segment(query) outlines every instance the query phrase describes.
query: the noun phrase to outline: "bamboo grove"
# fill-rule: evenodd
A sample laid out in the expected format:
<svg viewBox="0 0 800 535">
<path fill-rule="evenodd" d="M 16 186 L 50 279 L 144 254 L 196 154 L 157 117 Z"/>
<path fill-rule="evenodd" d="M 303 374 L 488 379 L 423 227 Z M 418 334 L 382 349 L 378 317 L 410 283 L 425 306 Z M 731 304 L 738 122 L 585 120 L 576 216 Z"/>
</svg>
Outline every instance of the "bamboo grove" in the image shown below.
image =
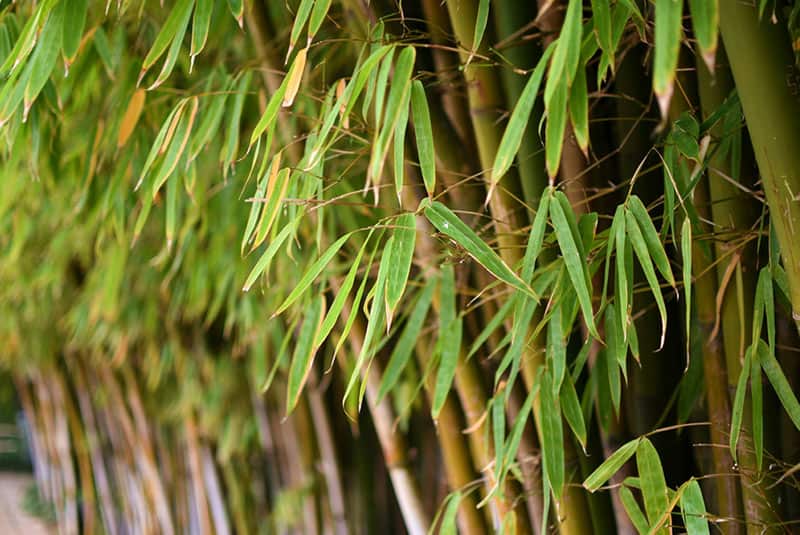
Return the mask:
<svg viewBox="0 0 800 535">
<path fill-rule="evenodd" d="M 155 0 L 2 2 L 0 17 L 0 361 L 12 378 L 31 427 L 36 481 L 43 496 L 53 503 L 60 533 L 562 533 L 790 533 L 799 529 L 800 349 L 800 72 L 795 54 L 800 8 L 785 0 L 370 0 Z"/>
</svg>

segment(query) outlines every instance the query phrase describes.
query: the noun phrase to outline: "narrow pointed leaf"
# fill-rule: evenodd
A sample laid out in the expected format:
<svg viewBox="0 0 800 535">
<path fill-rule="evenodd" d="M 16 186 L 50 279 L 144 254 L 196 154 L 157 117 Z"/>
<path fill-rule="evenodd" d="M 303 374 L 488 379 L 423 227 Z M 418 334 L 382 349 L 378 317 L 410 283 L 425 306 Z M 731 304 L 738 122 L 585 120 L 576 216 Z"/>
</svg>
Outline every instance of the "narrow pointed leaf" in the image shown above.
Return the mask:
<svg viewBox="0 0 800 535">
<path fill-rule="evenodd" d="M 666 483 L 658 453 L 648 438 L 642 438 L 637 448 L 636 455 L 636 460 L 646 514 L 652 529 L 655 523 L 659 521 L 666 510 L 669 502 Z"/>
<path fill-rule="evenodd" d="M 655 38 L 653 68 L 653 87 L 659 101 L 662 117 L 666 118 L 670 100 L 673 92 L 673 86 L 681 38 L 681 25 L 683 0 L 655 0 Z"/>
<path fill-rule="evenodd" d="M 416 238 L 416 222 L 415 215 L 411 213 L 401 215 L 397 218 L 393 232 L 392 249 L 386 252 L 389 264 L 386 291 L 387 324 L 390 324 L 393 313 L 401 299 L 405 290 L 412 263 Z"/>
<path fill-rule="evenodd" d="M 710 535 L 708 520 L 706 516 L 706 509 L 701 489 L 697 480 L 692 479 L 684 489 L 680 499 L 681 512 L 686 530 L 688 535 Z"/>
<path fill-rule="evenodd" d="M 422 176 L 428 196 L 432 195 L 435 189 L 436 178 L 435 151 L 431 122 L 427 99 L 423 85 L 419 80 L 413 80 L 411 90 L 411 104 L 413 121 L 417 150 Z"/>
<path fill-rule="evenodd" d="M 287 386 L 287 414 L 291 413 L 296 406 L 311 369 L 315 348 L 313 342 L 319 330 L 325 307 L 325 299 L 323 295 L 318 295 L 307 310 L 298 334 L 290 368 Z"/>
<path fill-rule="evenodd" d="M 628 442 L 619 448 L 584 480 L 583 486 L 591 492 L 595 492 L 617 472 L 636 452 L 642 438 L 638 438 Z"/>
</svg>

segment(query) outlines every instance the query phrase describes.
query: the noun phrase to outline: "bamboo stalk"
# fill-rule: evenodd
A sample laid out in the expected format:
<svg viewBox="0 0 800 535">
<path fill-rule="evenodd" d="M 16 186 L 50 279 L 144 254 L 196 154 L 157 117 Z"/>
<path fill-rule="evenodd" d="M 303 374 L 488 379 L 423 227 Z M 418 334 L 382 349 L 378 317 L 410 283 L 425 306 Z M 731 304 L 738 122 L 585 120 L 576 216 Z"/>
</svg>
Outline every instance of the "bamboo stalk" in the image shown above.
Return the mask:
<svg viewBox="0 0 800 535">
<path fill-rule="evenodd" d="M 790 39 L 783 22 L 774 25 L 767 17 L 759 21 L 756 5 L 735 0 L 721 0 L 720 5 L 720 29 L 730 61 L 731 68 L 747 123 L 771 216 L 771 222 L 775 229 L 790 287 L 793 319 L 800 330 L 800 242 L 795 238 L 800 229 L 800 203 L 796 202 L 800 194 L 800 154 L 795 145 L 800 136 L 800 103 L 787 82 L 787 76 L 796 76 L 794 56 L 790 48 Z"/>
</svg>

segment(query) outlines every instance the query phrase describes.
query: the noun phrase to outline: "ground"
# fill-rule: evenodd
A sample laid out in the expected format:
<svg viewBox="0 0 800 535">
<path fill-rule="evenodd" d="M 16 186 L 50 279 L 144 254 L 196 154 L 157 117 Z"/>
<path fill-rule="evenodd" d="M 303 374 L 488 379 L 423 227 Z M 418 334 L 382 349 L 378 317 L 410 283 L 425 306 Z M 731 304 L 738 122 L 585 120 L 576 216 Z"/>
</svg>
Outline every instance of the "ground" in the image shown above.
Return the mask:
<svg viewBox="0 0 800 535">
<path fill-rule="evenodd" d="M 25 511 L 22 504 L 26 491 L 33 482 L 29 474 L 2 472 L 0 476 L 0 533 L 11 535 L 49 535 L 56 532 L 42 520 L 32 516 Z"/>
</svg>

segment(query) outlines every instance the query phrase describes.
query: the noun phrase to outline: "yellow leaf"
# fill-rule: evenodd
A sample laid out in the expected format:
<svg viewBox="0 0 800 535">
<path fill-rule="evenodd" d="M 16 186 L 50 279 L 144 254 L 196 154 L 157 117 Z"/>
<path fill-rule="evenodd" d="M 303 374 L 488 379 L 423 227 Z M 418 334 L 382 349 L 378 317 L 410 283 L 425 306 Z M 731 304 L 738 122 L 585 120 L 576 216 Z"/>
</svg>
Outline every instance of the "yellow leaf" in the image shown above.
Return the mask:
<svg viewBox="0 0 800 535">
<path fill-rule="evenodd" d="M 146 91 L 143 89 L 138 89 L 133 93 L 120 125 L 118 136 L 117 146 L 120 147 L 124 146 L 133 132 L 143 110 Z"/>
<path fill-rule="evenodd" d="M 299 51 L 291 67 L 287 76 L 288 78 L 286 90 L 282 104 L 282 107 L 290 107 L 292 104 L 299 89 L 300 84 L 305 67 L 308 49 L 307 47 Z"/>
</svg>

